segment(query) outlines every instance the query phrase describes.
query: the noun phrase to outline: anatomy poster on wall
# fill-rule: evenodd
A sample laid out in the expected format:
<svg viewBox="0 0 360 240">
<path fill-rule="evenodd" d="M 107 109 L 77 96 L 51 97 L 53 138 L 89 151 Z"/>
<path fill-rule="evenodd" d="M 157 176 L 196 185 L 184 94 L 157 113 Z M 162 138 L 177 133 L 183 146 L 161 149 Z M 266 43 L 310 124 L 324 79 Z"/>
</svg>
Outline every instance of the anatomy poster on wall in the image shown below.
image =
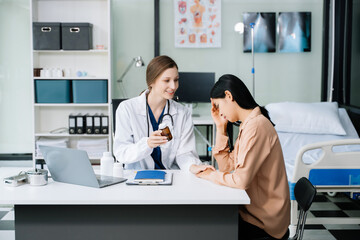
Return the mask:
<svg viewBox="0 0 360 240">
<path fill-rule="evenodd" d="M 221 0 L 174 0 L 175 34 L 175 47 L 182 48 L 204 48 L 221 47 Z"/>
</svg>

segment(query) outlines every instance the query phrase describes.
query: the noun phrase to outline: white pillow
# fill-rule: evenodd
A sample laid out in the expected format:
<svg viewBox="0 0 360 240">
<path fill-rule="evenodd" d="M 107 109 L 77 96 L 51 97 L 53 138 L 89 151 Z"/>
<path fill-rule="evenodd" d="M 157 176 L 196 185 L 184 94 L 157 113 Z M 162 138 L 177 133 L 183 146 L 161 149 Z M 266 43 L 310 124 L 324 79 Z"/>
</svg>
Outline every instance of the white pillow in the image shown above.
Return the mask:
<svg viewBox="0 0 360 240">
<path fill-rule="evenodd" d="M 340 121 L 337 102 L 302 103 L 290 102 L 282 102 L 280 103 L 273 103 L 266 105 L 266 108 L 272 121 L 275 125 L 275 129 L 280 132 L 308 133 L 313 134 L 322 134 L 347 135 Z"/>
</svg>

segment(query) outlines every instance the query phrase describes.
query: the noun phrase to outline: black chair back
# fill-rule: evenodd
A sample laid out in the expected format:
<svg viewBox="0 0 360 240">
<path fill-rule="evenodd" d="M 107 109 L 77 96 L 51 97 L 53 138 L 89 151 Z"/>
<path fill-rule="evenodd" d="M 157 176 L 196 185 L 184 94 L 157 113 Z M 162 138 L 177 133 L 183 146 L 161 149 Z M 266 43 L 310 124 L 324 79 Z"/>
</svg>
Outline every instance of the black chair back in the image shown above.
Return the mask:
<svg viewBox="0 0 360 240">
<path fill-rule="evenodd" d="M 300 209 L 297 226 L 296 232 L 294 237 L 289 239 L 294 240 L 301 240 L 303 236 L 304 228 L 308 211 L 315 197 L 317 192 L 316 189 L 307 178 L 303 177 L 299 179 L 295 185 L 294 192 L 295 198 L 298 204 Z"/>
<path fill-rule="evenodd" d="M 308 211 L 315 197 L 316 193 L 316 189 L 307 178 L 303 177 L 299 179 L 295 186 L 294 191 L 295 197 L 297 202 L 301 209 L 305 210 L 303 211 Z"/>
<path fill-rule="evenodd" d="M 119 105 L 122 101 L 126 100 L 128 99 L 112 99 L 112 113 L 113 129 L 113 133 L 115 133 L 116 123 L 116 111 Z"/>
<path fill-rule="evenodd" d="M 299 216 L 295 235 L 291 238 L 288 238 L 289 234 L 289 229 L 283 238 L 281 239 L 296 240 L 301 240 L 303 236 L 304 228 L 306 220 L 307 212 L 309 209 L 316 195 L 316 189 L 307 178 L 303 177 L 299 179 L 295 185 L 294 190 L 294 194 L 297 202 L 300 208 Z M 261 237 L 259 238 L 250 238 L 253 240 L 271 240 L 275 238 L 270 237 Z"/>
</svg>

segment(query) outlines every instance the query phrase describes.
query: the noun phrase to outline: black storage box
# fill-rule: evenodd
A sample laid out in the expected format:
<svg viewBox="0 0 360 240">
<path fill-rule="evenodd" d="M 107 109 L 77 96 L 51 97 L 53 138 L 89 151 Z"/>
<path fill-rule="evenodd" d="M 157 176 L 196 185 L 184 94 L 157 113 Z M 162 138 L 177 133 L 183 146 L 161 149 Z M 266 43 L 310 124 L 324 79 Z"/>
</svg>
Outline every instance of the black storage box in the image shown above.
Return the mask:
<svg viewBox="0 0 360 240">
<path fill-rule="evenodd" d="M 62 49 L 65 50 L 88 50 L 93 48 L 92 45 L 92 29 L 93 25 L 89 23 L 63 23 L 61 24 L 62 32 Z"/>
<path fill-rule="evenodd" d="M 60 31 L 61 23 L 59 22 L 33 22 L 33 49 L 36 50 L 60 50 L 61 48 L 61 29 Z"/>
</svg>

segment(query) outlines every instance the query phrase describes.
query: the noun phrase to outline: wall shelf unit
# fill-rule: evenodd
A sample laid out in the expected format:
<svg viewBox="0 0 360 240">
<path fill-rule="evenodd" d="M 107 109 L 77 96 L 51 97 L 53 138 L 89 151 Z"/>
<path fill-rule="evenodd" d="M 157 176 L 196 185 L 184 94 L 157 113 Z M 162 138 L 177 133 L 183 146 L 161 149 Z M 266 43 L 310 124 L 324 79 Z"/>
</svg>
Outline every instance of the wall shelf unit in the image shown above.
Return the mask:
<svg viewBox="0 0 360 240">
<path fill-rule="evenodd" d="M 91 104 L 81 103 L 70 103 L 66 104 L 54 103 L 35 103 L 34 106 L 37 107 L 108 107 L 108 104 L 96 103 Z"/>
<path fill-rule="evenodd" d="M 51 73 L 47 75 L 36 76 L 32 75 L 33 115 L 34 122 L 33 131 L 33 153 L 34 167 L 38 159 L 39 160 L 43 159 L 37 148 L 37 141 L 61 141 L 65 139 L 68 147 L 73 148 L 78 148 L 80 142 L 82 147 L 86 141 L 95 146 L 94 142 L 99 141 L 106 144 L 106 151 L 112 151 L 112 130 L 111 121 L 108 121 L 108 134 L 69 134 L 68 130 L 58 133 L 51 133 L 58 129 L 69 128 L 69 115 L 104 115 L 111 119 L 111 32 L 110 0 L 30 0 L 31 64 L 32 69 L 41 68 Z M 34 50 L 33 22 L 48 23 L 88 23 L 92 24 L 92 45 L 90 50 Z M 38 90 L 37 83 L 44 81 L 50 84 L 61 81 L 69 83 L 70 102 L 52 103 L 38 100 Z M 75 100 L 75 82 L 90 84 L 98 81 L 105 81 L 106 100 L 96 103 L 92 101 L 81 103 Z M 94 149 L 88 151 L 89 158 L 94 162 L 100 159 L 103 149 L 100 148 L 97 154 Z M 61 75 L 53 73 L 54 69 L 61 71 Z M 86 75 L 78 77 L 79 72 Z"/>
<path fill-rule="evenodd" d="M 63 54 L 72 54 L 77 53 L 88 54 L 92 54 L 96 53 L 101 54 L 106 54 L 110 51 L 106 50 L 91 49 L 89 50 L 33 50 L 33 53 L 46 53 Z"/>
<path fill-rule="evenodd" d="M 101 77 L 35 77 L 32 79 L 37 80 L 95 80 L 104 79 L 108 79 L 108 77 L 107 76 L 103 76 Z"/>
<path fill-rule="evenodd" d="M 83 137 L 96 138 L 100 137 L 101 138 L 109 136 L 106 134 L 86 134 L 80 135 L 65 133 L 50 133 L 46 132 L 44 133 L 36 133 L 35 136 L 40 137 L 70 137 L 75 138 L 80 136 Z"/>
</svg>

